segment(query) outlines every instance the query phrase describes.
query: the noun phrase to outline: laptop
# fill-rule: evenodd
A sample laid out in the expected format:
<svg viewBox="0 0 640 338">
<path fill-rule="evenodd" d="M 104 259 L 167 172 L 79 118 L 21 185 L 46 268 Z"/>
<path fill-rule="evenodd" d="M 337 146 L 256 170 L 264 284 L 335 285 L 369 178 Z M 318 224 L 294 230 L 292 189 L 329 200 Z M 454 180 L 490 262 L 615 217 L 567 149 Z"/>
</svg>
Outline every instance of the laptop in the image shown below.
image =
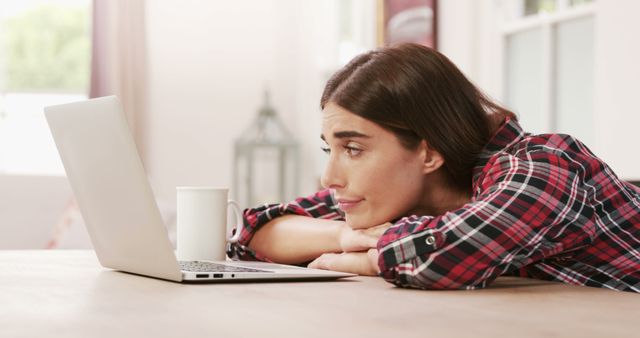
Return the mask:
<svg viewBox="0 0 640 338">
<path fill-rule="evenodd" d="M 74 193 L 100 264 L 105 267 L 125 272 L 178 282 L 200 281 L 204 282 L 302 280 L 328 280 L 356 276 L 352 274 L 262 262 L 234 261 L 202 261 L 188 262 L 178 261 L 163 222 L 119 100 L 114 95 L 74 103 L 45 107 L 45 115 L 60 155 L 72 189 Z"/>
</svg>

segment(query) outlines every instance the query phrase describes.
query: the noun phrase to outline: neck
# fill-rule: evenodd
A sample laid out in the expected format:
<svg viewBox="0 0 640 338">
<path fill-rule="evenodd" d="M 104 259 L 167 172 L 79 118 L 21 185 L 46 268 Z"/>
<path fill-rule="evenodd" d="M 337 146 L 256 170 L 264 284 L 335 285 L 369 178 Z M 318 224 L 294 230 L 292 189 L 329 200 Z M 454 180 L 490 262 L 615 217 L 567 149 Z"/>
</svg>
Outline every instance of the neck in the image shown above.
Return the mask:
<svg viewBox="0 0 640 338">
<path fill-rule="evenodd" d="M 449 211 L 455 210 L 460 208 L 465 204 L 471 201 L 471 189 L 465 189 L 455 188 L 449 181 L 442 170 L 438 170 L 427 177 L 425 181 L 423 192 L 423 198 L 421 202 L 415 209 L 411 211 L 411 214 L 436 216 L 441 215 Z"/>
</svg>

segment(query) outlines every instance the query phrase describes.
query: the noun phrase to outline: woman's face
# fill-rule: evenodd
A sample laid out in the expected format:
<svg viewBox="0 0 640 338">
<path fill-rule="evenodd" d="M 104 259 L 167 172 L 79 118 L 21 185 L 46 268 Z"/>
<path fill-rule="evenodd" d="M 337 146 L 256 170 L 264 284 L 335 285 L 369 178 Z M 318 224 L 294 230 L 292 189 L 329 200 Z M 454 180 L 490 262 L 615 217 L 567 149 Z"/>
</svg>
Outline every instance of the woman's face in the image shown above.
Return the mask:
<svg viewBox="0 0 640 338">
<path fill-rule="evenodd" d="M 424 156 L 422 150 L 408 150 L 402 146 L 394 134 L 375 123 L 365 119 L 331 102 L 324 107 L 322 138 L 327 144 L 326 150 L 329 154 L 329 160 L 322 178 L 322 185 L 333 190 L 339 206 L 345 213 L 347 222 L 353 229 L 362 229 L 382 224 L 408 214 L 417 208 L 423 194 L 424 182 L 423 166 Z"/>
</svg>

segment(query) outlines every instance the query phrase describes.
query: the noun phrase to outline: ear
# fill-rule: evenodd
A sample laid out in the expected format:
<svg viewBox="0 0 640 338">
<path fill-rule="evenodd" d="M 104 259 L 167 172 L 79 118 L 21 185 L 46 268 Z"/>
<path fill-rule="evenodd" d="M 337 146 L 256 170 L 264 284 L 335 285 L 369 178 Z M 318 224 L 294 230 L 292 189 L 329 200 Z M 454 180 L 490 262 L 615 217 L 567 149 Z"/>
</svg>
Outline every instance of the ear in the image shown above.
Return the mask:
<svg viewBox="0 0 640 338">
<path fill-rule="evenodd" d="M 436 150 L 428 145 L 426 141 L 422 140 L 419 148 L 423 161 L 423 174 L 429 174 L 436 171 L 443 165 L 445 161 L 442 155 Z"/>
</svg>

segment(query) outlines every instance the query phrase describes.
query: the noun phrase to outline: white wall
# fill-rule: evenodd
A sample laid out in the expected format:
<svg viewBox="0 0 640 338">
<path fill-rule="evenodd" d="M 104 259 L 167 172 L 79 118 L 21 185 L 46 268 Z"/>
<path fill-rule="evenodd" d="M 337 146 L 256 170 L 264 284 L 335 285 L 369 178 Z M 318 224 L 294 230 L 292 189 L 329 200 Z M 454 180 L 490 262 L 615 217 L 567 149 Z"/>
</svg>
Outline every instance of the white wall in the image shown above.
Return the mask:
<svg viewBox="0 0 640 338">
<path fill-rule="evenodd" d="M 438 50 L 449 58 L 461 71 L 487 94 L 496 100 L 501 101 L 503 94 L 500 66 L 502 61 L 501 42 L 499 32 L 502 18 L 499 0 L 448 0 L 438 2 Z"/>
<path fill-rule="evenodd" d="M 60 220 L 65 209 L 72 197 L 71 189 L 65 177 L 59 176 L 32 176 L 0 175 L 0 249 L 44 249 L 49 240 L 53 238 L 54 227 Z"/>
<path fill-rule="evenodd" d="M 318 103 L 325 79 L 324 68 L 334 63 L 335 46 L 335 1 L 266 0 L 262 1 L 184 1 L 158 0 L 148 2 L 147 24 L 150 83 L 148 139 L 149 148 L 145 157 L 145 163 L 157 196 L 171 204 L 175 202 L 175 185 L 201 185 L 232 186 L 232 173 L 233 141 L 251 121 L 262 103 L 264 86 L 268 84 L 272 94 L 272 102 L 290 129 L 302 142 L 302 193 L 309 193 L 315 189 L 318 172 L 315 153 L 320 151 L 313 141 L 319 134 L 320 115 Z"/>
<path fill-rule="evenodd" d="M 640 12 L 640 2 L 633 0 L 612 1 L 608 0 L 596 0 L 595 47 L 595 88 L 594 92 L 595 140 L 593 144 L 587 144 L 596 154 L 607 162 L 621 178 L 631 180 L 640 180 L 640 157 L 635 149 L 640 143 L 637 136 L 640 129 L 640 106 L 637 102 L 637 98 L 640 93 L 640 62 L 640 44 L 638 43 L 640 34 L 640 22 L 637 18 Z M 453 61 L 468 77 L 496 99 L 502 100 L 502 83 L 500 67 L 502 61 L 501 46 L 497 31 L 500 26 L 502 1 L 494 0 L 448 0 L 439 2 L 439 49 Z"/>
<path fill-rule="evenodd" d="M 438 2 L 438 50 L 445 55 L 453 62 L 469 77 L 476 77 L 478 67 L 479 69 L 478 60 L 476 56 L 477 48 L 474 42 L 477 38 L 477 12 L 478 2 L 473 0 L 449 0 Z"/>
<path fill-rule="evenodd" d="M 159 197 L 172 200 L 177 185 L 204 185 L 229 186 L 233 138 L 237 136 L 260 104 L 262 90 L 266 81 L 275 77 L 273 64 L 275 55 L 273 11 L 273 1 L 254 2 L 184 1 L 159 0 L 147 3 L 147 25 L 149 68 L 149 106 L 145 163 L 156 193 Z M 282 99 L 282 93 L 274 92 L 274 103 L 279 106 Z"/>
<path fill-rule="evenodd" d="M 626 0 L 610 1 L 602 0 L 597 2 L 595 54 L 596 62 L 595 77 L 596 143 L 593 150 L 610 164 L 619 176 L 628 179 L 640 180 L 640 140 L 640 105 L 638 101 L 640 94 L 640 19 L 640 2 L 635 0 Z"/>
</svg>

